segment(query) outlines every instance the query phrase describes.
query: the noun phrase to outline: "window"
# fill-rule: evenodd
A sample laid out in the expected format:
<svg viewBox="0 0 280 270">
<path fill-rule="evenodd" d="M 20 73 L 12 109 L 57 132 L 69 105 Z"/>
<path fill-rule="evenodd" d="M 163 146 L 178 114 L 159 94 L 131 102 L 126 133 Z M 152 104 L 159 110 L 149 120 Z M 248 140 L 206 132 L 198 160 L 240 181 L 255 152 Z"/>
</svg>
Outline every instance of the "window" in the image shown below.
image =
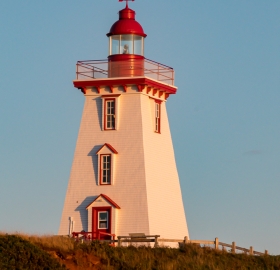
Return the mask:
<svg viewBox="0 0 280 270">
<path fill-rule="evenodd" d="M 144 37 L 137 35 L 130 35 L 124 34 L 126 35 L 113 35 L 109 37 L 109 55 L 122 54 L 129 54 L 144 55 Z"/>
<path fill-rule="evenodd" d="M 99 211 L 98 214 L 98 229 L 108 229 L 108 211 Z"/>
<path fill-rule="evenodd" d="M 108 155 L 100 155 L 101 160 L 100 164 L 101 164 L 100 184 L 103 185 L 110 185 L 111 183 L 111 164 L 112 164 L 111 160 L 111 156 L 110 154 Z"/>
<path fill-rule="evenodd" d="M 116 105 L 115 103 L 115 99 L 105 99 L 104 114 L 104 129 L 107 130 L 114 130 L 115 128 L 115 109 Z"/>
<path fill-rule="evenodd" d="M 119 101 L 120 94 L 107 94 L 101 96 L 102 100 L 102 130 L 105 131 L 110 131 L 117 130 L 118 128 L 118 110 L 120 99 Z"/>
<path fill-rule="evenodd" d="M 114 183 L 114 177 L 115 165 L 118 152 L 111 145 L 107 143 L 105 143 L 105 144 L 101 146 L 99 150 L 95 153 L 98 157 L 98 176 L 97 185 L 113 185 Z"/>
<path fill-rule="evenodd" d="M 155 100 L 155 131 L 156 133 L 160 133 L 160 125 L 161 123 L 160 124 L 161 116 L 160 118 L 161 112 L 160 107 L 161 105 L 159 101 Z"/>
</svg>

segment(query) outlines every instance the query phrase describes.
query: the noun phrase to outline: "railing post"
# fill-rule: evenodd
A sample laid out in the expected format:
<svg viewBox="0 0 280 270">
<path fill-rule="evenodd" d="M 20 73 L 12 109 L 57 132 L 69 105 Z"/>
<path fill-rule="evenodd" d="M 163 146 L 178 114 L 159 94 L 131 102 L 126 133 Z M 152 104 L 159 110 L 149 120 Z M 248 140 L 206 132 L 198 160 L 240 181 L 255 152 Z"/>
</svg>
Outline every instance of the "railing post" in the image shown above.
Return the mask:
<svg viewBox="0 0 280 270">
<path fill-rule="evenodd" d="M 184 244 L 187 244 L 188 242 L 188 236 L 185 236 L 184 239 Z"/>
<path fill-rule="evenodd" d="M 113 236 L 113 246 L 115 246 L 115 233 Z"/>
<path fill-rule="evenodd" d="M 158 236 L 156 234 L 155 239 L 155 243 L 154 247 L 158 247 Z"/>
<path fill-rule="evenodd" d="M 219 248 L 218 249 L 219 241 L 219 240 L 216 236 L 215 241 L 215 249 L 218 250 Z"/>
<path fill-rule="evenodd" d="M 116 237 L 118 238 L 118 247 L 122 246 L 121 245 L 121 237 L 120 236 Z"/>
<path fill-rule="evenodd" d="M 234 242 L 232 242 L 232 253 L 235 254 L 236 252 L 236 243 Z"/>
<path fill-rule="evenodd" d="M 249 254 L 252 255 L 254 254 L 254 251 L 253 246 L 250 246 L 250 249 Z"/>
</svg>

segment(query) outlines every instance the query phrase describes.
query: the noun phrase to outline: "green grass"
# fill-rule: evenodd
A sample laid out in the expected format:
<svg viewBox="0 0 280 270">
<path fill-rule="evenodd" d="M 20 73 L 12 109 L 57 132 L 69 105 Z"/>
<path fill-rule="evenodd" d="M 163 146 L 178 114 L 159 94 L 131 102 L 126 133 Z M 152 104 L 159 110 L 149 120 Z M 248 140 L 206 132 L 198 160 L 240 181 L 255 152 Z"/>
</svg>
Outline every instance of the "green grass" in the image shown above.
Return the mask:
<svg viewBox="0 0 280 270">
<path fill-rule="evenodd" d="M 12 269 L 20 270 L 28 269 L 29 270 L 43 270 L 54 269 L 61 270 L 66 268 L 60 265 L 57 260 L 51 257 L 47 252 L 26 240 L 20 237 L 13 235 L 0 235 L 0 270 L 14 270 Z"/>
<path fill-rule="evenodd" d="M 57 261 L 59 260 L 71 269 L 98 269 L 113 269 L 174 270 L 186 269 L 191 270 L 264 270 L 280 270 L 280 256 L 252 256 L 244 254 L 233 254 L 205 247 L 189 244 L 179 249 L 163 247 L 156 248 L 144 247 L 113 247 L 96 241 L 81 244 L 74 242 L 72 238 L 53 236 L 39 236 L 17 235 L 10 235 L 0 234 L 0 269 L 20 269 L 47 269 L 67 269 Z M 58 260 L 50 256 L 48 252 L 56 255 Z M 70 268 L 72 266 L 77 268 Z"/>
<path fill-rule="evenodd" d="M 91 253 L 102 258 L 103 265 L 103 269 L 156 269 L 160 270 L 191 269 L 207 270 L 205 269 L 218 270 L 222 269 L 231 270 L 229 269 L 238 270 L 248 269 L 257 270 L 261 270 L 265 269 L 270 270 L 275 270 L 280 269 L 280 256 L 252 256 L 244 254 L 231 254 L 226 252 L 213 250 L 209 248 L 205 248 L 195 245 L 187 245 L 181 249 L 167 248 L 158 248 L 140 247 L 136 248 L 132 246 L 116 248 L 97 242 L 93 242 L 89 245 L 85 244 L 78 246 L 86 253 Z"/>
</svg>

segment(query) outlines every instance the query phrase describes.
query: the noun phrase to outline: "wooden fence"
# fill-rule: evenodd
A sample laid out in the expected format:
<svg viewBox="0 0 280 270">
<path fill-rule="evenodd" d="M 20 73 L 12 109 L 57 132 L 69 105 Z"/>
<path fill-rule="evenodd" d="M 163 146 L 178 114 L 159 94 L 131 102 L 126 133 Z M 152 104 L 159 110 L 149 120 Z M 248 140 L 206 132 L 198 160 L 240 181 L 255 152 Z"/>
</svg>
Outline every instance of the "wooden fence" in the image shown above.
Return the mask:
<svg viewBox="0 0 280 270">
<path fill-rule="evenodd" d="M 223 250 L 227 251 L 227 248 L 230 248 L 230 252 L 234 254 L 238 251 L 241 251 L 247 254 L 254 255 L 268 255 L 268 251 L 266 249 L 264 253 L 256 251 L 255 252 L 252 246 L 248 249 L 242 247 L 236 246 L 236 242 L 232 242 L 232 244 L 228 244 L 221 242 L 220 243 L 218 237 L 217 239 L 216 237 L 214 241 L 208 240 L 189 240 L 187 236 L 182 240 L 183 239 L 170 239 L 158 238 L 161 236 L 157 235 L 143 235 L 136 237 L 138 236 L 118 236 L 118 246 L 121 246 L 122 241 L 123 242 L 138 243 L 149 242 L 153 242 L 155 243 L 155 247 L 158 247 L 160 242 L 168 243 L 175 242 L 181 244 L 187 244 L 208 245 L 213 245 L 215 249 L 219 249 L 219 246 L 221 246 Z"/>
<path fill-rule="evenodd" d="M 214 245 L 215 247 L 215 249 L 219 249 L 219 246 L 223 247 L 222 248 L 222 250 L 228 250 L 225 248 L 230 248 L 230 252 L 232 253 L 236 253 L 237 250 L 239 250 L 247 254 L 254 255 L 267 255 L 269 254 L 267 250 L 266 249 L 264 253 L 256 251 L 255 252 L 253 246 L 249 246 L 251 247 L 248 249 L 242 247 L 236 246 L 236 242 L 232 242 L 232 244 L 222 243 L 224 242 L 219 242 L 219 239 L 217 238 L 216 237 L 214 241 L 208 240 L 189 240 L 187 236 L 186 236 L 182 242 L 182 239 L 158 239 L 158 242 L 176 242 L 185 244 L 189 244 L 208 245 Z"/>
<path fill-rule="evenodd" d="M 155 248 L 156 247 L 160 246 L 159 242 L 166 243 L 177 243 L 180 245 L 189 244 L 193 244 L 209 246 L 209 245 L 214 246 L 214 248 L 218 250 L 220 245 L 222 250 L 228 251 L 234 254 L 238 251 L 241 251 L 247 254 L 254 255 L 267 255 L 269 254 L 267 250 L 263 253 L 254 250 L 253 245 L 248 249 L 242 247 L 236 246 L 236 242 L 232 242 L 232 244 L 223 243 L 218 241 L 220 240 L 216 237 L 214 241 L 208 240 L 190 240 L 187 236 L 182 239 L 170 239 L 160 238 L 159 239 L 160 235 L 146 235 L 143 233 L 136 233 L 132 234 L 129 234 L 129 236 L 117 236 L 117 240 L 115 240 L 115 235 L 107 234 L 110 236 L 114 236 L 109 240 L 98 240 L 102 242 L 107 242 L 113 245 L 117 242 L 118 246 L 120 246 L 124 243 L 154 243 Z M 73 233 L 73 238 L 77 241 L 90 241 L 94 239 L 88 237 L 88 235 L 85 235 L 85 232 L 81 232 L 77 233 Z M 231 250 L 226 250 L 229 248 Z M 100 235 L 98 238 L 100 239 Z"/>
</svg>

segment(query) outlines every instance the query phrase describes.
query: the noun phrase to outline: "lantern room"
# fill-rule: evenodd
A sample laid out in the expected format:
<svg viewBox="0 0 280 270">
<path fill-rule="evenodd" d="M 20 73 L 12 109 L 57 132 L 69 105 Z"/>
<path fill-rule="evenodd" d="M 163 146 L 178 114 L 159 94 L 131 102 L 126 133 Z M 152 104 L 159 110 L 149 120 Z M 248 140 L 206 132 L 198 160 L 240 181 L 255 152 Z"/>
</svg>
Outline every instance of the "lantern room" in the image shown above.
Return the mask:
<svg viewBox="0 0 280 270">
<path fill-rule="evenodd" d="M 142 36 L 134 35 L 130 35 L 126 34 L 128 35 L 113 35 L 109 37 L 109 55 L 126 54 L 132 54 L 144 56 L 144 39 Z"/>
<path fill-rule="evenodd" d="M 111 28 L 109 33 L 107 35 L 109 38 L 109 54 L 108 58 L 109 62 L 109 77 L 124 77 L 143 76 L 144 72 L 144 39 L 147 35 L 145 34 L 143 29 L 141 25 L 135 20 L 135 12 L 127 6 L 123 10 L 119 11 L 119 20 L 114 23 Z"/>
</svg>

